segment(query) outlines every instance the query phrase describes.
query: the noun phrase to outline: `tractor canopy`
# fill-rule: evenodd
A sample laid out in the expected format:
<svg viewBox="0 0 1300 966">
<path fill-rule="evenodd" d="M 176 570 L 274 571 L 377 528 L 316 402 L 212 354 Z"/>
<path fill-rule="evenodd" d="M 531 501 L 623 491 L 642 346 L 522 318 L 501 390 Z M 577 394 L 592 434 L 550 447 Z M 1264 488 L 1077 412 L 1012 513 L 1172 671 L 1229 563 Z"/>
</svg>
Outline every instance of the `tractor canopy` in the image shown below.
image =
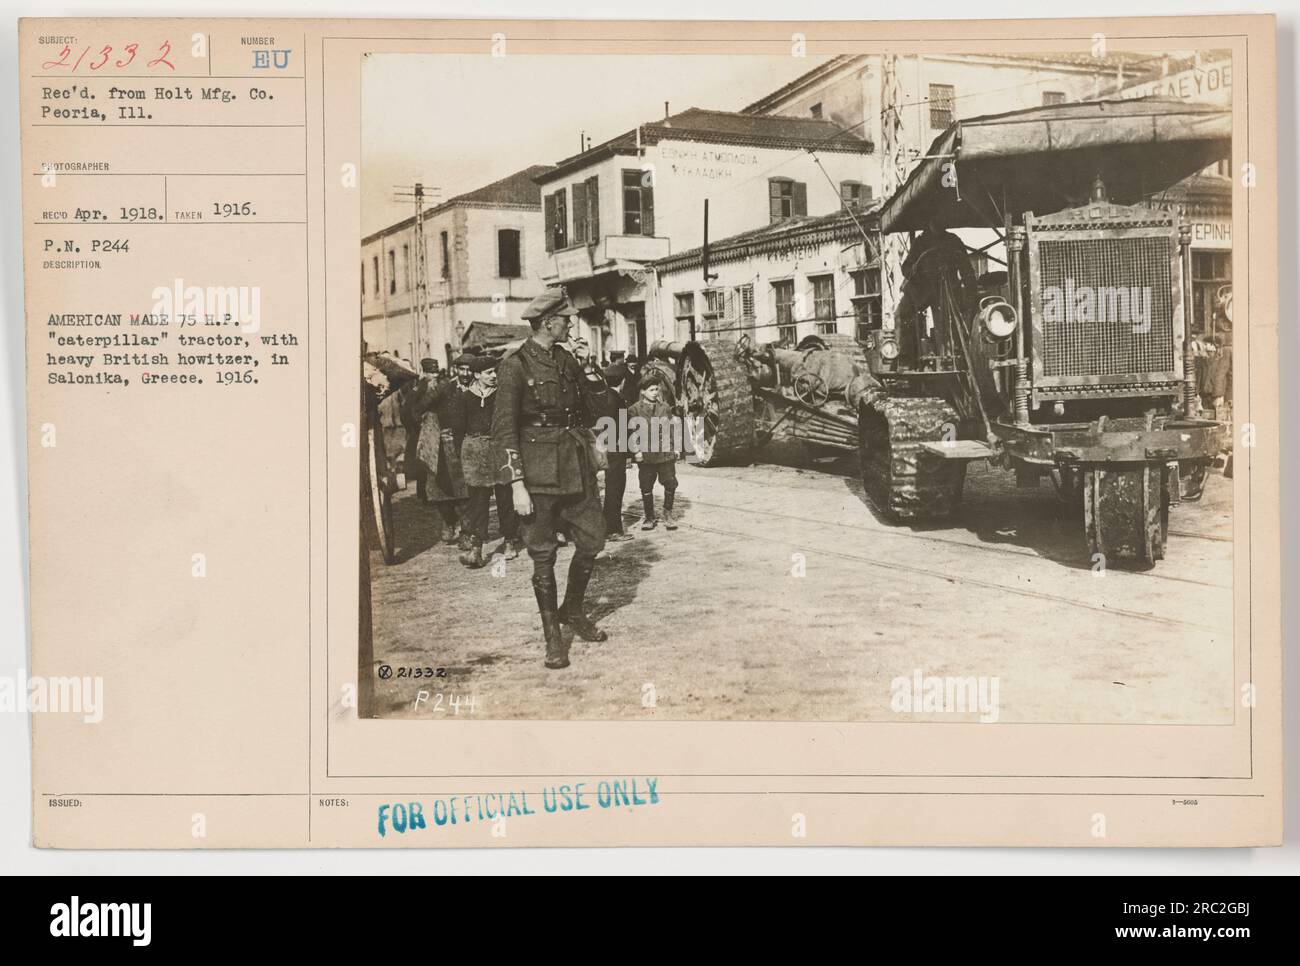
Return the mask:
<svg viewBox="0 0 1300 966">
<path fill-rule="evenodd" d="M 882 232 L 921 231 L 933 220 L 942 228 L 998 227 L 1026 210 L 1041 216 L 1087 203 L 1092 182 L 1100 176 L 1110 202 L 1127 205 L 1149 198 L 1229 155 L 1231 140 L 1231 113 L 1218 107 L 1160 98 L 1146 98 L 1061 104 L 956 121 L 937 138 L 903 185 L 884 204 L 880 215 Z"/>
</svg>

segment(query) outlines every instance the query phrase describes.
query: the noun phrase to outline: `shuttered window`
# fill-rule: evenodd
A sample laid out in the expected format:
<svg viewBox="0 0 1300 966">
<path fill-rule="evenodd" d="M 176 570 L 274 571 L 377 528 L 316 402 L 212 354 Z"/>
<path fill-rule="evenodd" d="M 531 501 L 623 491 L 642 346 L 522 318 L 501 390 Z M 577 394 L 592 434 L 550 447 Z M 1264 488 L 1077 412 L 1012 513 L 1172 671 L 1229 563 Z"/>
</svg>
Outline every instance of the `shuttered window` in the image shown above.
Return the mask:
<svg viewBox="0 0 1300 966">
<path fill-rule="evenodd" d="M 786 178 L 771 178 L 769 182 L 769 222 L 774 223 L 793 217 L 805 216 L 807 212 L 807 195 L 806 184 Z"/>
<path fill-rule="evenodd" d="M 840 185 L 841 200 L 845 206 L 852 208 L 864 208 L 872 199 L 872 191 L 870 186 L 856 181 L 843 181 Z"/>
<path fill-rule="evenodd" d="M 571 187 L 573 203 L 573 244 L 582 245 L 587 243 L 587 210 L 586 187 L 585 182 L 576 182 Z"/>
<path fill-rule="evenodd" d="M 623 231 L 625 235 L 636 235 L 653 236 L 655 232 L 653 185 L 650 173 L 639 169 L 623 169 L 622 174 L 623 218 Z"/>
<path fill-rule="evenodd" d="M 587 244 L 594 244 L 599 241 L 600 236 L 599 213 L 599 198 L 598 177 L 594 175 L 586 179 L 586 195 L 587 215 L 586 219 L 587 225 Z"/>
<path fill-rule="evenodd" d="M 543 197 L 545 245 L 547 252 L 563 249 L 568 246 L 568 230 L 567 195 L 565 188 Z"/>
<path fill-rule="evenodd" d="M 734 288 L 734 308 L 735 320 L 742 330 L 753 336 L 755 331 L 756 319 L 753 283 L 742 285 Z"/>
<path fill-rule="evenodd" d="M 724 289 L 711 289 L 703 291 L 703 303 L 701 315 L 702 327 L 701 337 L 714 337 L 714 331 L 723 326 L 723 319 L 726 313 L 727 293 Z"/>
<path fill-rule="evenodd" d="M 593 245 L 599 240 L 599 207 L 598 180 L 595 175 L 583 181 L 574 183 L 571 187 L 573 210 L 573 237 L 572 241 L 574 245 Z"/>
</svg>

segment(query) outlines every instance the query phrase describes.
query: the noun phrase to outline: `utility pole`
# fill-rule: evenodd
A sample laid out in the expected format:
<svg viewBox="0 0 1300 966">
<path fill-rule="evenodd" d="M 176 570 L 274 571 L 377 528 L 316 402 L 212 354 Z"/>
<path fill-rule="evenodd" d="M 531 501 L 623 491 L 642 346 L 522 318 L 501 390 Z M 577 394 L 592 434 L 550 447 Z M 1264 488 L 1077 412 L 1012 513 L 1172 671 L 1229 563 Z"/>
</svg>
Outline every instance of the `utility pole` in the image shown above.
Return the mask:
<svg viewBox="0 0 1300 966">
<path fill-rule="evenodd" d="M 881 103 L 882 175 L 882 196 L 888 198 L 905 182 L 907 174 L 905 134 L 901 111 L 901 86 L 898 75 L 899 59 L 897 55 L 887 54 L 882 57 Z M 881 266 L 883 323 L 886 330 L 894 329 L 894 309 L 900 299 L 903 280 L 902 265 L 907 253 L 907 242 L 901 233 L 882 235 Z"/>
<path fill-rule="evenodd" d="M 415 357 L 411 361 L 418 366 L 419 358 L 433 355 L 429 319 L 430 308 L 428 258 L 425 230 L 425 210 L 426 188 L 421 182 L 408 186 L 398 186 L 395 195 L 396 200 L 412 200 L 414 204 L 413 247 L 413 278 L 411 289 L 412 343 Z M 436 194 L 437 189 L 431 189 L 428 194 Z"/>
</svg>

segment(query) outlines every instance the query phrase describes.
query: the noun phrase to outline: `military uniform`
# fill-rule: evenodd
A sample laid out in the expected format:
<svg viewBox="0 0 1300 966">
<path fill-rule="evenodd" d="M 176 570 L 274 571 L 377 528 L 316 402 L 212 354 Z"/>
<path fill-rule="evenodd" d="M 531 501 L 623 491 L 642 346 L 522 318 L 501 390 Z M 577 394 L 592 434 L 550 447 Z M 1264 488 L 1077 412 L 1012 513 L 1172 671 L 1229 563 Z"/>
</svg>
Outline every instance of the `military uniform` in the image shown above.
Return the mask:
<svg viewBox="0 0 1300 966">
<path fill-rule="evenodd" d="M 533 585 L 547 641 L 547 667 L 564 668 L 569 662 L 558 625 L 567 624 L 587 640 L 605 640 L 605 635 L 583 613 L 583 599 L 598 554 L 605 545 L 605 526 L 598 492 L 587 395 L 589 389 L 580 366 L 566 350 L 557 345 L 545 349 L 532 337 L 501 363 L 492 432 L 493 444 L 499 461 L 498 482 L 512 486 L 521 481 L 532 498 L 533 514 L 522 520 L 521 533 L 534 564 Z M 554 566 L 558 544 L 555 533 L 566 524 L 576 548 L 569 568 L 564 603 L 558 607 Z M 536 298 L 524 315 L 525 319 L 573 314 L 564 296 L 553 293 Z"/>
<path fill-rule="evenodd" d="M 916 350 L 919 355 L 923 329 L 916 321 L 918 315 L 928 308 L 934 312 L 935 325 L 932 331 L 935 354 L 950 355 L 958 346 L 950 344 L 952 326 L 964 324 L 973 315 L 978 299 L 978 283 L 967 249 L 958 236 L 948 231 L 926 228 L 913 245 L 901 268 L 907 282 L 896 309 L 896 317 L 904 321 L 915 334 Z"/>
<path fill-rule="evenodd" d="M 629 455 L 623 440 L 615 433 L 604 435 L 606 462 L 604 483 L 603 512 L 607 538 L 621 539 L 624 529 L 622 517 Z M 594 390 L 590 394 L 596 419 L 610 419 L 615 427 L 620 426 L 620 413 L 626 410 L 627 402 L 622 392 L 628 373 L 625 365 L 620 362 L 607 367 L 602 378 L 594 372 L 586 374 L 588 383 Z"/>
</svg>

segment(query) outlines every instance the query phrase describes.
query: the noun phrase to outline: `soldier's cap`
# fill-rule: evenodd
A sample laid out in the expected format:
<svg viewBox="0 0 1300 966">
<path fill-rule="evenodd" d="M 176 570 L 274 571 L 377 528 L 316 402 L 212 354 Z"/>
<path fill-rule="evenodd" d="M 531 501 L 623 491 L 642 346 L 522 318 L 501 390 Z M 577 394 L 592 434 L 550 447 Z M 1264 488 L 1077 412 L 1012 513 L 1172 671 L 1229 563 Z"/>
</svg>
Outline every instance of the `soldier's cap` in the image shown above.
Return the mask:
<svg viewBox="0 0 1300 966">
<path fill-rule="evenodd" d="M 438 363 L 436 359 L 428 357 L 420 359 L 420 366 L 423 371 L 428 372 L 435 371 L 438 367 Z"/>
<path fill-rule="evenodd" d="M 531 301 L 521 314 L 523 320 L 528 321 L 556 316 L 569 316 L 578 312 L 559 288 L 548 290 Z"/>
<path fill-rule="evenodd" d="M 496 357 L 488 355 L 479 355 L 474 357 L 469 364 L 469 368 L 476 373 L 496 369 L 500 363 L 500 359 Z"/>
<path fill-rule="evenodd" d="M 471 366 L 474 361 L 477 357 L 468 353 L 463 353 L 454 358 L 452 365 L 456 367 L 465 366 Z"/>
</svg>

